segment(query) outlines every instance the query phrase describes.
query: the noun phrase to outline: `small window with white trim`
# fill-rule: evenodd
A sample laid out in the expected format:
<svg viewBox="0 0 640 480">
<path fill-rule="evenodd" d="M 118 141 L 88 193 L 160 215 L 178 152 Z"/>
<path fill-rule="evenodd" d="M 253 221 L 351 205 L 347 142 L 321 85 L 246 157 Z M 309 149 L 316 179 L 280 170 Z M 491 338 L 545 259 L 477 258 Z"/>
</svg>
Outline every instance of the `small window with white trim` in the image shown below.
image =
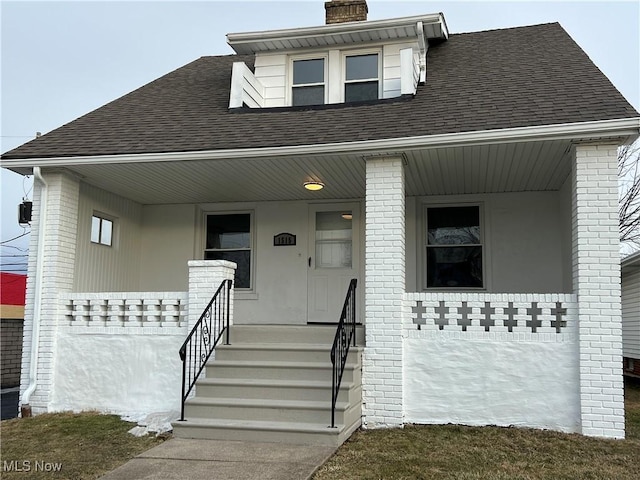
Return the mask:
<svg viewBox="0 0 640 480">
<path fill-rule="evenodd" d="M 325 58 L 313 58 L 305 59 L 293 60 L 292 99 L 292 106 L 316 105 L 325 104 Z"/>
<path fill-rule="evenodd" d="M 349 55 L 345 57 L 344 102 L 355 102 L 371 100 L 377 100 L 379 97 L 379 91 L 380 85 L 379 78 L 380 74 L 379 65 L 379 56 L 377 53 L 369 54 Z"/>
<path fill-rule="evenodd" d="M 206 231 L 204 260 L 226 260 L 236 263 L 237 267 L 235 274 L 234 286 L 239 289 L 250 289 L 252 284 L 252 215 L 248 213 L 231 213 L 227 214 L 207 214 L 206 219 Z"/>
<path fill-rule="evenodd" d="M 480 205 L 466 205 L 465 206 L 437 207 L 426 207 L 426 288 L 484 288 L 483 251 Z"/>
<path fill-rule="evenodd" d="M 94 213 L 92 217 L 91 230 L 91 242 L 107 246 L 112 246 L 113 242 L 113 237 L 114 223 L 112 219 L 109 219 L 99 214 Z"/>
</svg>

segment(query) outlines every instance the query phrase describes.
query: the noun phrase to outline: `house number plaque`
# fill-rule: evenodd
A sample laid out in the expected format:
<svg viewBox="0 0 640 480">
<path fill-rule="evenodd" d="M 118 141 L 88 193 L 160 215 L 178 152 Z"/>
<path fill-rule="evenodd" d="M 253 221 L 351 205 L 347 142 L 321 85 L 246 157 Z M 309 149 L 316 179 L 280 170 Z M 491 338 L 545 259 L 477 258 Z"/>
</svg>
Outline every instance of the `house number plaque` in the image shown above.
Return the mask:
<svg viewBox="0 0 640 480">
<path fill-rule="evenodd" d="M 281 233 L 274 236 L 274 246 L 296 246 L 296 235 L 289 233 Z"/>
</svg>

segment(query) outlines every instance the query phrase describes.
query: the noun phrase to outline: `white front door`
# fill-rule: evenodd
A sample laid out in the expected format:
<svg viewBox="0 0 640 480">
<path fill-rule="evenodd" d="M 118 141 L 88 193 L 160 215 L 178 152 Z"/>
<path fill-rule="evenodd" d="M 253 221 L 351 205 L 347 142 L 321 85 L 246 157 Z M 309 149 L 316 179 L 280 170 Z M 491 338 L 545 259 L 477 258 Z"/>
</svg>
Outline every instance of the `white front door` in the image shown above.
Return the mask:
<svg viewBox="0 0 640 480">
<path fill-rule="evenodd" d="M 359 266 L 360 211 L 358 203 L 346 203 L 342 204 L 310 205 L 309 265 L 308 284 L 308 323 L 338 323 L 349 284 L 352 278 L 358 278 Z"/>
</svg>

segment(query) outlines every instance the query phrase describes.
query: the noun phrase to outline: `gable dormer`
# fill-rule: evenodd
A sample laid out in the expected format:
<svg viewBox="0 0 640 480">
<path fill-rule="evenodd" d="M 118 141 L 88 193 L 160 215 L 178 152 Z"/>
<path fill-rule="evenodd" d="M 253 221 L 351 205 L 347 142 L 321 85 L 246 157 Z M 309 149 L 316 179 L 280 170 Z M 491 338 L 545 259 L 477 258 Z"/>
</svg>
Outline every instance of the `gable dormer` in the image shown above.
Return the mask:
<svg viewBox="0 0 640 480">
<path fill-rule="evenodd" d="M 429 41 L 447 40 L 448 32 L 442 13 L 373 21 L 335 21 L 336 16 L 344 20 L 362 18 L 363 6 L 366 20 L 366 1 L 340 1 L 326 2 L 328 24 L 322 26 L 280 30 L 227 34 L 227 42 L 239 54 L 255 54 L 255 68 L 253 72 L 242 62 L 234 63 L 229 108 L 247 106 L 252 108 L 314 105 L 348 103 L 392 98 L 415 93 L 418 84 L 426 80 L 426 57 Z M 341 9 L 330 12 L 331 8 Z"/>
</svg>

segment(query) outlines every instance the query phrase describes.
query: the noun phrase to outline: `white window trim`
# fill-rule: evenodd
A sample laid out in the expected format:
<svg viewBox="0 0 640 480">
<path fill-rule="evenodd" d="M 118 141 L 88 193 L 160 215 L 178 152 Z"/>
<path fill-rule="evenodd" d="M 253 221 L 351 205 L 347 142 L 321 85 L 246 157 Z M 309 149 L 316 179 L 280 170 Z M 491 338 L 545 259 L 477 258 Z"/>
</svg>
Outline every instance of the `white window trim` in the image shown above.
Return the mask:
<svg viewBox="0 0 640 480">
<path fill-rule="evenodd" d="M 418 262 L 419 267 L 422 271 L 419 277 L 423 291 L 479 292 L 490 291 L 489 284 L 490 275 L 487 269 L 490 264 L 489 259 L 488 247 L 489 243 L 488 239 L 487 224 L 485 214 L 485 201 L 479 201 L 467 200 L 469 201 L 437 203 L 423 203 L 422 208 L 420 226 L 420 236 Z M 433 208 L 454 208 L 457 207 L 479 207 L 480 235 L 480 244 L 482 248 L 482 287 L 427 287 L 427 252 L 428 238 L 427 227 L 428 209 Z"/>
<path fill-rule="evenodd" d="M 111 248 L 115 248 L 116 244 L 116 231 L 117 225 L 115 217 L 97 211 L 93 211 L 91 217 L 90 231 L 89 234 L 90 243 L 94 245 L 98 245 Z M 110 243 L 102 243 L 102 227 L 103 221 L 107 221 L 111 223 L 111 230 Z M 99 233 L 99 239 L 97 242 L 92 239 L 93 227 L 93 218 L 97 218 L 100 220 Z"/>
<path fill-rule="evenodd" d="M 345 83 L 355 83 L 378 80 L 378 99 L 382 99 L 384 94 L 384 55 L 382 46 L 373 47 L 343 50 L 339 49 L 322 50 L 303 54 L 289 55 L 287 64 L 285 102 L 286 106 L 293 106 L 293 62 L 300 60 L 324 59 L 324 104 L 345 103 Z M 346 56 L 373 55 L 378 55 L 378 78 L 362 79 L 355 81 L 346 81 Z M 320 85 L 320 83 L 302 84 L 298 86 L 309 86 Z"/>
<path fill-rule="evenodd" d="M 222 210 L 208 209 L 202 211 L 202 219 L 200 256 L 203 260 L 206 249 L 207 219 L 208 215 L 222 215 L 245 214 L 250 214 L 250 287 L 246 288 L 234 287 L 235 292 L 240 295 L 235 296 L 238 299 L 257 299 L 256 289 L 255 291 L 256 281 L 255 273 L 256 271 L 256 246 L 255 211 L 246 209 L 236 210 Z"/>
<path fill-rule="evenodd" d="M 289 56 L 287 67 L 288 70 L 287 75 L 286 104 L 289 106 L 293 106 L 293 91 L 294 87 L 293 78 L 293 66 L 295 61 L 305 60 L 324 59 L 324 83 L 315 83 L 294 85 L 298 87 L 317 86 L 324 85 L 324 104 L 328 104 L 329 66 L 329 54 L 326 50 L 321 52 L 309 53 L 302 55 Z"/>
<path fill-rule="evenodd" d="M 378 100 L 383 99 L 383 52 L 382 48 L 369 48 L 371 49 L 341 50 L 340 67 L 340 74 L 341 82 L 340 87 L 341 103 L 345 103 L 345 93 L 346 85 L 352 83 L 359 83 L 377 80 L 378 82 Z M 348 81 L 346 78 L 346 58 L 352 56 L 357 56 L 372 55 L 375 54 L 378 56 L 378 74 L 377 78 L 360 79 Z"/>
</svg>

